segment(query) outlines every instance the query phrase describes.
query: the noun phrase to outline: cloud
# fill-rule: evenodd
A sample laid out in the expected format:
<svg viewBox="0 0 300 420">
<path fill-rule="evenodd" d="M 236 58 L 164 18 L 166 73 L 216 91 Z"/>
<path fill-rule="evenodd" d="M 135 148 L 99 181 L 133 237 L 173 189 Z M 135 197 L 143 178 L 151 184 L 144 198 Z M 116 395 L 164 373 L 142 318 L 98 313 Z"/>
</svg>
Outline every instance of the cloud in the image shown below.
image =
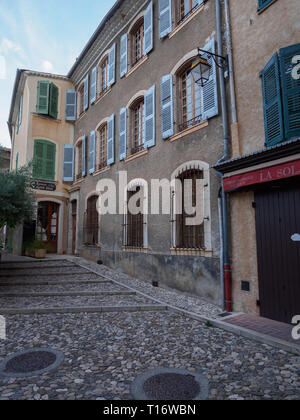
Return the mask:
<svg viewBox="0 0 300 420">
<path fill-rule="evenodd" d="M 0 56 L 0 80 L 5 80 L 6 78 L 6 64 L 5 57 L 1 55 Z"/>
<path fill-rule="evenodd" d="M 0 52 L 2 52 L 2 54 L 7 54 L 10 52 L 22 53 L 22 48 L 18 45 L 16 44 L 12 41 L 6 38 L 3 38 L 0 44 Z"/>
<path fill-rule="evenodd" d="M 44 60 L 42 63 L 42 67 L 43 71 L 49 73 L 53 72 L 53 68 L 54 70 L 53 64 L 49 61 L 48 60 Z"/>
</svg>

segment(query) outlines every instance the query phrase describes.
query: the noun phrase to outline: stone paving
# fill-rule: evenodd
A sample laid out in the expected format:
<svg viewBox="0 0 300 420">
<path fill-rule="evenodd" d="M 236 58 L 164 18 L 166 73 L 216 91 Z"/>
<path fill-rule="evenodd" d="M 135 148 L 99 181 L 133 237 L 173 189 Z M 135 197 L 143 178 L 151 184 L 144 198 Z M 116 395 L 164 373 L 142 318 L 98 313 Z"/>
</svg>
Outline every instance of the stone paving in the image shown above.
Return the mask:
<svg viewBox="0 0 300 420">
<path fill-rule="evenodd" d="M 168 311 L 101 313 L 56 314 L 42 315 L 14 315 L 6 316 L 7 328 L 7 341 L 0 341 L 0 363 L 6 356 L 19 351 L 33 348 L 48 347 L 60 350 L 65 354 L 65 360 L 56 371 L 32 378 L 18 379 L 0 378 L 0 400 L 10 399 L 15 400 L 26 399 L 45 400 L 49 399 L 120 400 L 132 399 L 130 386 L 137 376 L 151 369 L 159 367 L 179 368 L 201 373 L 209 378 L 210 386 L 209 400 L 222 399 L 300 399 L 300 358 L 288 353 L 206 325 L 185 315 L 169 310 Z M 100 266 L 76 259 L 76 261 L 115 279 L 123 285 L 122 290 L 127 286 L 133 287 L 156 299 L 210 316 L 216 316 L 220 309 L 199 299 L 190 297 L 178 292 L 154 288 L 150 285 Z M 31 286 L 18 286 L 20 290 L 36 290 Z M 60 285 L 60 290 L 72 290 L 71 285 Z M 113 283 L 108 286 L 115 290 L 120 290 L 119 285 Z M 58 286 L 45 286 L 47 290 L 56 291 Z M 85 288 L 77 278 L 74 285 Z M 107 296 L 108 305 L 115 296 Z M 1 305 L 5 305 L 5 298 L 1 298 Z M 1 287 L 0 293 L 4 291 L 5 287 Z M 16 290 L 12 286 L 8 291 Z"/>
</svg>

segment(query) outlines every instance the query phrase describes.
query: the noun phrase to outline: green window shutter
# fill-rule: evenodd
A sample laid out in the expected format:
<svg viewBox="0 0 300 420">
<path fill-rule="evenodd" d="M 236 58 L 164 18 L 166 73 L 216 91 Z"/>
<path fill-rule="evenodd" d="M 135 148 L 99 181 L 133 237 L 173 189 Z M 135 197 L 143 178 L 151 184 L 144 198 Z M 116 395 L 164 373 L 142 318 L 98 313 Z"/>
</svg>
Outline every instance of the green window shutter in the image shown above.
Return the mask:
<svg viewBox="0 0 300 420">
<path fill-rule="evenodd" d="M 282 86 L 283 107 L 285 131 L 285 135 L 286 139 L 300 135 L 300 79 L 295 77 L 293 73 L 293 70 L 297 63 L 294 62 L 294 57 L 300 55 L 300 43 L 286 48 L 280 49 L 279 53 L 280 59 L 281 82 Z"/>
<path fill-rule="evenodd" d="M 38 82 L 38 93 L 37 104 L 37 108 L 36 110 L 38 114 L 47 115 L 49 114 L 49 97 L 50 85 L 48 81 L 42 81 Z"/>
<path fill-rule="evenodd" d="M 283 119 L 282 108 L 281 95 L 280 80 L 279 69 L 278 54 L 276 53 L 268 63 L 261 74 L 262 80 L 262 87 L 264 111 L 266 146 L 269 147 L 274 145 L 282 141 L 284 137 Z"/>
<path fill-rule="evenodd" d="M 49 115 L 55 119 L 57 119 L 58 115 L 58 107 L 59 91 L 58 87 L 55 84 L 51 83 L 50 86 L 50 92 L 49 111 Z"/>
<path fill-rule="evenodd" d="M 55 180 L 55 173 L 56 151 L 56 145 L 47 141 L 43 140 L 36 140 L 34 146 L 34 160 L 33 173 L 33 177 L 38 179 L 51 180 L 51 181 Z"/>
</svg>

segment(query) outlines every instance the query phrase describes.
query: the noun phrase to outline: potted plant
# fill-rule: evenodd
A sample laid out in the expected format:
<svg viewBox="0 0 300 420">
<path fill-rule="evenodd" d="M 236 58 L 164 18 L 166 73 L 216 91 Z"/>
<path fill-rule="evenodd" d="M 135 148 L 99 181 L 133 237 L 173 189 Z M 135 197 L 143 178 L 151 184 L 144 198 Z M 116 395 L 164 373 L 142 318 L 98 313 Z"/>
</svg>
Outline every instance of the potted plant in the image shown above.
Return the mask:
<svg viewBox="0 0 300 420">
<path fill-rule="evenodd" d="M 25 254 L 26 256 L 38 259 L 44 259 L 46 256 L 48 249 L 48 244 L 42 241 L 36 240 L 30 243 L 31 244 L 24 245 L 25 250 Z"/>
</svg>

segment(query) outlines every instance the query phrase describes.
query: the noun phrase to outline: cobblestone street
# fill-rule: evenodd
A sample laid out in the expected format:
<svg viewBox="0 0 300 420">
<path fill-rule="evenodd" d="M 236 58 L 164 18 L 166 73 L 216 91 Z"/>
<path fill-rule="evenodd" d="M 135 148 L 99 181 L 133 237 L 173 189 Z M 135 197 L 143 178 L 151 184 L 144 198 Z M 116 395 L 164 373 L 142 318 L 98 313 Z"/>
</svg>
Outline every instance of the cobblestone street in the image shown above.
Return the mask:
<svg viewBox="0 0 300 420">
<path fill-rule="evenodd" d="M 71 263 L 50 261 L 42 263 L 40 270 L 31 270 L 28 263 L 25 271 L 21 271 L 22 265 L 17 264 L 21 272 L 29 275 L 0 280 L 0 305 L 2 310 L 27 309 L 34 310 L 28 316 L 24 313 L 5 315 L 7 324 L 7 341 L 0 341 L 0 363 L 6 357 L 21 350 L 45 347 L 62 351 L 65 357 L 63 363 L 53 372 L 34 377 L 18 379 L 0 376 L 0 399 L 7 399 L 101 399 L 132 399 L 131 385 L 137 376 L 156 367 L 180 368 L 200 373 L 207 377 L 210 385 L 209 399 L 300 399 L 300 379 L 299 374 L 300 358 L 290 353 L 237 336 L 191 318 L 157 304 L 157 300 L 204 315 L 216 316 L 222 309 L 175 291 L 161 289 L 101 266 L 75 259 L 82 267 L 75 266 Z M 60 265 L 59 273 L 85 272 L 58 280 L 41 274 L 53 274 L 53 268 L 42 268 L 42 266 Z M 54 313 L 57 308 L 66 309 L 66 304 L 71 313 Z M 150 296 L 135 294 L 125 286 L 133 288 Z M 118 283 L 104 281 L 103 275 L 115 279 Z M 89 272 L 87 268 L 97 271 L 99 275 Z M 42 309 L 41 313 L 33 313 L 35 309 Z M 98 309 L 93 314 L 91 306 Z M 12 286 L 4 286 L 9 280 Z M 60 296 L 72 293 L 72 297 Z M 33 298 L 32 292 L 40 294 Z M 9 272 L 2 269 L 1 274 Z"/>
</svg>

